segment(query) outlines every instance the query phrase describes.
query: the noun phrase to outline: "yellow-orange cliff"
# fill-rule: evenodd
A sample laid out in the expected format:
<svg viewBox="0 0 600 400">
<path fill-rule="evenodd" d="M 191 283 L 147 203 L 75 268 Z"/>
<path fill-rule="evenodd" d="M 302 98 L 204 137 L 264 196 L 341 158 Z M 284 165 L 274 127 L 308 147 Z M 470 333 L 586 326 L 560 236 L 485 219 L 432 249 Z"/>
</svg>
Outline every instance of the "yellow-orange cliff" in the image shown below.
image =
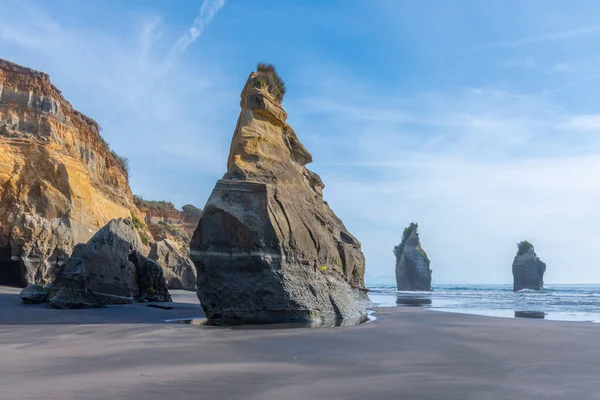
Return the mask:
<svg viewBox="0 0 600 400">
<path fill-rule="evenodd" d="M 48 283 L 71 252 L 74 245 L 89 240 L 95 232 L 113 218 L 135 215 L 141 217 L 134 204 L 128 181 L 126 166 L 121 159 L 112 152 L 100 136 L 98 124 L 73 108 L 63 97 L 58 89 L 52 85 L 47 74 L 26 68 L 0 59 L 0 284 L 23 285 L 27 283 Z"/>
</svg>

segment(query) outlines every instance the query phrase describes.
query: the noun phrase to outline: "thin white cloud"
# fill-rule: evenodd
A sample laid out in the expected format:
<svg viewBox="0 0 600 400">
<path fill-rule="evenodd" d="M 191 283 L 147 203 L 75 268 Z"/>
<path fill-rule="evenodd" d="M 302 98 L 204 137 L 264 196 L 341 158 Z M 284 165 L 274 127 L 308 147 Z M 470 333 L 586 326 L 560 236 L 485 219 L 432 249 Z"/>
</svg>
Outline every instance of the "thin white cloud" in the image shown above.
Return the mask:
<svg viewBox="0 0 600 400">
<path fill-rule="evenodd" d="M 570 64 L 566 63 L 557 63 L 551 67 L 550 72 L 559 73 L 568 73 L 573 72 L 574 69 Z"/>
<path fill-rule="evenodd" d="M 319 102 L 311 105 L 311 98 L 294 102 L 289 114 L 301 113 L 304 126 L 295 130 L 314 157 L 313 169 L 321 175 L 326 186 L 324 193 L 332 208 L 361 242 L 366 256 L 368 276 L 393 276 L 394 262 L 392 248 L 401 238 L 402 229 L 410 222 L 416 221 L 420 225 L 422 243 L 433 261 L 434 281 L 441 283 L 507 283 L 511 281 L 511 265 L 518 241 L 526 239 L 534 243 L 539 255 L 548 263 L 547 282 L 590 282 L 600 280 L 600 271 L 588 266 L 600 264 L 600 257 L 594 249 L 600 238 L 600 228 L 589 221 L 600 220 L 600 183 L 593 174 L 600 169 L 600 135 L 584 135 L 564 128 L 575 123 L 580 130 L 593 127 L 600 119 L 593 116 L 577 118 L 543 96 L 530 96 L 484 87 L 432 93 L 412 93 L 407 104 L 393 97 L 405 98 L 405 94 L 391 89 L 383 95 L 375 90 L 361 92 L 360 96 L 349 96 L 357 79 L 346 77 L 347 84 L 328 97 L 326 93 L 317 93 Z M 578 265 L 573 265 L 565 249 L 578 253 Z M 316 89 L 321 86 L 318 76 L 311 83 Z M 318 118 L 326 104 L 326 119 Z M 431 121 L 452 122 L 432 125 Z M 331 132 L 344 132 L 340 135 L 332 137 Z"/>
<path fill-rule="evenodd" d="M 214 18 L 219 10 L 224 6 L 226 0 L 204 0 L 199 14 L 192 25 L 184 35 L 180 37 L 168 52 L 163 61 L 154 68 L 149 75 L 139 82 L 133 90 L 129 94 L 127 103 L 132 103 L 137 101 L 144 96 L 144 93 L 155 84 L 155 82 L 170 71 L 177 60 L 202 34 L 206 28 Z M 118 109 L 113 112 L 109 119 L 115 118 L 124 109 L 122 104 Z M 146 32 L 146 36 L 153 34 L 153 28 Z"/>
<path fill-rule="evenodd" d="M 565 31 L 544 34 L 522 38 L 510 41 L 503 41 L 484 44 L 476 47 L 479 48 L 506 47 L 517 47 L 534 44 L 548 42 L 565 40 L 581 36 L 594 34 L 600 32 L 600 26 L 597 25 Z"/>
<path fill-rule="evenodd" d="M 591 132 L 595 132 L 600 133 L 600 115 L 579 115 L 573 117 L 561 125 L 562 128 L 566 130 L 577 131 Z"/>
<path fill-rule="evenodd" d="M 213 20 L 217 13 L 225 4 L 226 0 L 205 0 L 202 5 L 199 16 L 195 20 L 193 24 L 185 34 L 178 40 L 165 57 L 165 64 L 170 65 L 180 56 L 185 52 L 187 48 L 199 38 L 208 24 Z"/>
<path fill-rule="evenodd" d="M 516 68 L 533 69 L 536 65 L 535 58 L 533 57 L 526 57 L 524 58 L 514 58 L 507 61 L 503 63 L 503 66 L 512 68 Z"/>
<path fill-rule="evenodd" d="M 149 198 L 170 200 L 179 205 L 189 203 L 201 206 L 215 181 L 223 172 L 229 141 L 228 132 L 220 129 L 219 118 L 236 108 L 239 88 L 229 89 L 230 77 L 208 60 L 197 60 L 193 66 L 183 63 L 173 63 L 171 72 L 162 76 L 143 95 L 131 96 L 139 91 L 140 83 L 155 75 L 164 63 L 165 46 L 169 49 L 162 18 L 150 15 L 130 25 L 130 31 L 103 29 L 97 30 L 94 26 L 76 27 L 60 24 L 60 19 L 32 1 L 20 0 L 7 3 L 0 13 L 0 57 L 49 73 L 53 82 L 74 107 L 98 121 L 103 128 L 102 135 L 118 153 L 130 158 L 132 168 L 131 186 L 135 192 Z M 183 180 L 197 184 L 182 188 Z M 113 114 L 117 105 L 123 111 L 117 115 Z M 223 132 L 223 137 L 214 133 Z"/>
</svg>

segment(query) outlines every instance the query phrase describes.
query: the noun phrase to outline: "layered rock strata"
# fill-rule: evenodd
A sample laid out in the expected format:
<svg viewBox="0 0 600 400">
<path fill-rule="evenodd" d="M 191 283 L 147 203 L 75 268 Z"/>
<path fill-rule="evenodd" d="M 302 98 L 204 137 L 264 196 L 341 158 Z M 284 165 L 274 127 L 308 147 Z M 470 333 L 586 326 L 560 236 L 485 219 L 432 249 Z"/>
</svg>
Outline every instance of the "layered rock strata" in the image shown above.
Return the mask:
<svg viewBox="0 0 600 400">
<path fill-rule="evenodd" d="M 57 271 L 66 261 L 77 243 L 88 241 L 96 231 L 113 218 L 131 216 L 132 212 L 141 218 L 134 204 L 128 181 L 125 161 L 114 154 L 100 136 L 98 124 L 73 108 L 50 81 L 47 75 L 0 59 L 0 285 L 24 286 L 31 283 L 46 284 L 52 281 Z"/>
<path fill-rule="evenodd" d="M 512 290 L 517 291 L 525 289 L 537 290 L 541 290 L 544 284 L 543 279 L 546 268 L 546 264 L 536 255 L 534 247 L 528 242 L 525 241 L 518 244 L 518 251 L 513 261 L 512 268 L 514 281 Z"/>
<path fill-rule="evenodd" d="M 210 322 L 215 324 L 278 323 L 301 323 L 313 325 L 353 324 L 366 319 L 365 306 L 368 300 L 364 286 L 364 260 L 359 241 L 352 236 L 323 199 L 322 191 L 324 186 L 319 176 L 304 166 L 312 161 L 311 155 L 299 141 L 294 131 L 286 121 L 288 116 L 280 104 L 284 88 L 273 67 L 261 65 L 257 72 L 251 73 L 241 94 L 241 111 L 231 144 L 227 173 L 217 183 L 207 203 L 191 243 L 191 257 L 197 269 L 198 279 L 198 296 Z"/>
<path fill-rule="evenodd" d="M 430 268 L 430 261 L 421 245 L 418 232 L 418 224 L 412 222 L 404 231 L 402 240 L 400 244 L 393 249 L 396 257 L 396 267 L 395 271 L 396 275 L 397 289 L 400 291 L 431 291 L 431 286 L 432 272 Z"/>
</svg>

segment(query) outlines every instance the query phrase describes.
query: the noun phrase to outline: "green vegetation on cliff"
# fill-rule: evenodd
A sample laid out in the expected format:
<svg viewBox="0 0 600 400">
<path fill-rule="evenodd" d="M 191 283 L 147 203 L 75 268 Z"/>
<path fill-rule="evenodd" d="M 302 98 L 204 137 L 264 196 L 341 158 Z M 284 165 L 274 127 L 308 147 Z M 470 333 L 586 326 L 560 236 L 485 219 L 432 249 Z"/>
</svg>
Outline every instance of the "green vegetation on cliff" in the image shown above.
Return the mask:
<svg viewBox="0 0 600 400">
<path fill-rule="evenodd" d="M 140 236 L 140 238 L 142 241 L 144 245 L 148 245 L 149 239 L 147 235 L 146 235 L 144 231 L 146 227 L 144 223 L 136 217 L 132 210 L 131 214 L 131 218 L 134 226 Z"/>
<path fill-rule="evenodd" d="M 135 205 L 139 208 L 144 208 L 158 210 L 176 210 L 176 209 L 173 203 L 166 201 L 160 201 L 144 200 L 141 196 L 135 195 L 133 197 Z"/>
<path fill-rule="evenodd" d="M 410 223 L 410 225 L 404 229 L 402 239 L 400 244 L 395 246 L 394 249 L 394 253 L 397 258 L 400 257 L 403 251 L 407 240 L 413 230 L 418 228 L 418 224 L 416 223 Z"/>
<path fill-rule="evenodd" d="M 95 121 L 90 119 L 92 123 L 98 126 L 98 133 L 100 140 L 102 144 L 109 152 L 111 156 L 116 163 L 122 171 L 126 176 L 128 181 L 131 175 L 130 172 L 129 159 L 125 157 L 121 156 L 112 149 L 110 145 L 100 134 L 101 129 L 99 125 Z"/>
<path fill-rule="evenodd" d="M 530 242 L 526 241 L 522 241 L 517 244 L 518 248 L 518 255 L 522 255 L 526 254 L 529 250 L 529 249 L 533 249 L 534 247 Z"/>
<path fill-rule="evenodd" d="M 187 204 L 182 207 L 182 212 L 185 216 L 190 217 L 198 217 L 202 216 L 202 210 L 190 204 Z"/>
<path fill-rule="evenodd" d="M 401 256 L 404 250 L 405 245 L 408 238 L 409 238 L 413 231 L 418 229 L 418 223 L 410 223 L 410 225 L 404 229 L 401 244 L 394 246 L 394 253 L 397 258 Z M 417 250 L 429 261 L 429 259 L 425 251 L 421 247 L 420 240 L 417 246 Z"/>
<path fill-rule="evenodd" d="M 257 72 L 260 78 L 256 81 L 262 85 L 265 84 L 269 87 L 269 92 L 272 94 L 281 102 L 286 92 L 285 82 L 281 78 L 272 64 L 259 63 L 257 66 Z"/>
</svg>

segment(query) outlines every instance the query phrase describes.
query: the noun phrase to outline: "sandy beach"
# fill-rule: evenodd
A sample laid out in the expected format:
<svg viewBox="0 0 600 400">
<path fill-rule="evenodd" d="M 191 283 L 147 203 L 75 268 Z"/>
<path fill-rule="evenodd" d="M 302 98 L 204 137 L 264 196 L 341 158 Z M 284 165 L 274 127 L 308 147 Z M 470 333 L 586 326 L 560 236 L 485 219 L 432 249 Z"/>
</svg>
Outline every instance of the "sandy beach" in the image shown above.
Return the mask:
<svg viewBox="0 0 600 400">
<path fill-rule="evenodd" d="M 356 399 L 600 399 L 600 348 L 597 344 L 600 326 L 594 324 L 510 319 L 443 313 L 408 307 L 377 309 L 377 321 L 354 327 L 314 329 L 234 329 L 163 323 L 167 319 L 203 316 L 191 293 L 176 292 L 172 310 L 153 309 L 143 304 L 88 310 L 54 310 L 41 306 L 19 305 L 18 289 L 0 287 L 0 391 L 2 399 Z"/>
</svg>

